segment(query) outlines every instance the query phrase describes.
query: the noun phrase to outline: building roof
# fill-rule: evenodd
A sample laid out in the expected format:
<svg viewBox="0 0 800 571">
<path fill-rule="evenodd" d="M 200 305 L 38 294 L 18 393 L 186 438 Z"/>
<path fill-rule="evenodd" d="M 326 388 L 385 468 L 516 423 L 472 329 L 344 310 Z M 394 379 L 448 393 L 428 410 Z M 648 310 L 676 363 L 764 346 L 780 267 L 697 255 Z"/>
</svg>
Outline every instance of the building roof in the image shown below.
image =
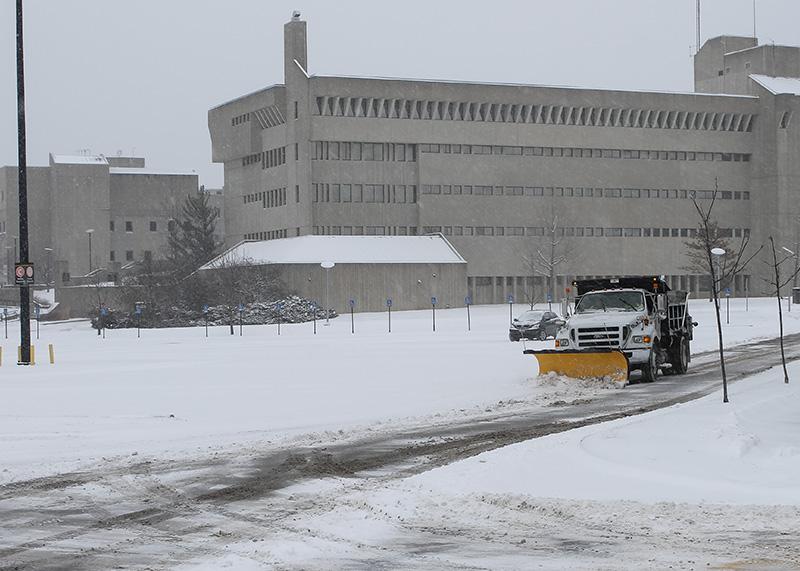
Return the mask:
<svg viewBox="0 0 800 571">
<path fill-rule="evenodd" d="M 82 164 L 105 165 L 109 164 L 106 158 L 101 155 L 61 155 L 51 154 L 52 162 L 56 164 Z"/>
<path fill-rule="evenodd" d="M 634 93 L 664 95 L 695 96 L 700 97 L 720 97 L 744 99 L 753 99 L 758 97 L 746 95 L 719 93 L 709 93 L 689 91 L 650 90 L 644 89 L 602 88 L 579 86 L 535 84 L 505 82 L 494 82 L 440 79 L 410 78 L 367 76 L 311 74 L 310 79 L 337 79 L 375 81 L 408 82 L 421 83 L 435 83 L 470 86 L 508 87 L 578 91 L 595 91 L 609 93 Z"/>
<path fill-rule="evenodd" d="M 125 175 L 144 175 L 175 176 L 197 176 L 197 173 L 193 172 L 181 172 L 161 171 L 135 167 L 110 167 L 109 170 L 110 174 Z"/>
<path fill-rule="evenodd" d="M 800 95 L 800 78 L 774 77 L 756 74 L 751 74 L 749 77 L 757 83 L 775 95 L 783 94 Z"/>
<path fill-rule="evenodd" d="M 200 270 L 214 269 L 229 261 L 234 263 L 242 261 L 252 265 L 285 264 L 318 264 L 324 261 L 328 261 L 340 264 L 360 264 L 467 263 L 464 259 L 441 234 L 420 236 L 305 236 L 273 240 L 241 242 L 205 265 Z"/>
</svg>

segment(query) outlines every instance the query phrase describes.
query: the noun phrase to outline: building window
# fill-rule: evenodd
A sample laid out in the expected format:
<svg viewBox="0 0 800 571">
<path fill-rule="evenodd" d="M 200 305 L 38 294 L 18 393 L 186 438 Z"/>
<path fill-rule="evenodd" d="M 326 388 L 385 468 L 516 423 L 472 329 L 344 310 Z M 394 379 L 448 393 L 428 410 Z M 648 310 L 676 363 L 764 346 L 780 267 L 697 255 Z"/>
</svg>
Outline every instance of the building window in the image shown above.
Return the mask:
<svg viewBox="0 0 800 571">
<path fill-rule="evenodd" d="M 134 254 L 133 250 L 126 250 L 126 261 L 133 261 L 134 259 Z"/>
<path fill-rule="evenodd" d="M 175 229 L 175 225 L 176 223 L 174 219 L 170 219 L 168 222 L 168 230 L 169 232 L 173 232 Z"/>
<path fill-rule="evenodd" d="M 300 189 L 299 185 L 296 185 L 295 190 L 295 195 L 296 203 L 299 203 L 300 201 Z"/>
<path fill-rule="evenodd" d="M 157 222 L 155 221 L 150 221 L 149 224 L 149 228 L 151 232 L 156 232 L 157 230 Z"/>
<path fill-rule="evenodd" d="M 110 252 L 110 261 L 114 262 L 115 260 L 115 252 L 116 251 L 112 250 Z"/>
<path fill-rule="evenodd" d="M 152 251 L 148 250 L 145 250 L 144 253 L 144 259 L 147 263 L 148 262 L 152 261 Z"/>
<path fill-rule="evenodd" d="M 299 113 L 299 106 L 297 101 L 295 101 L 294 104 L 294 119 L 298 119 Z"/>
<path fill-rule="evenodd" d="M 296 161 L 299 160 L 299 144 L 297 143 L 294 144 L 294 149 L 295 159 Z"/>
<path fill-rule="evenodd" d="M 109 224 L 109 228 L 110 232 L 114 232 L 115 230 L 115 225 L 114 220 L 110 220 Z"/>
<path fill-rule="evenodd" d="M 125 231 L 129 233 L 132 233 L 133 231 L 133 225 L 132 221 L 126 221 L 125 224 Z"/>
</svg>

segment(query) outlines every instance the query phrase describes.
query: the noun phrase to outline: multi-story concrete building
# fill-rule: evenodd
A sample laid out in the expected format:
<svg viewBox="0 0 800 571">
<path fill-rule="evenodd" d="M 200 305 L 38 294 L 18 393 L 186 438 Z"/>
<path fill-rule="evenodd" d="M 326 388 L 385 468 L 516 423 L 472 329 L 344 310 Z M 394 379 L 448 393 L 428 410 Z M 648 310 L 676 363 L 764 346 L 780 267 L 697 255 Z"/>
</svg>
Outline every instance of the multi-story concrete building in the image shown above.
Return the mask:
<svg viewBox="0 0 800 571">
<path fill-rule="evenodd" d="M 157 260 L 165 254 L 169 225 L 188 194 L 198 192 L 198 179 L 195 173 L 159 173 L 145 169 L 145 159 L 131 157 L 77 156 L 51 155 L 49 167 L 28 167 L 27 176 L 29 223 L 29 254 L 38 270 L 38 282 L 74 283 L 76 279 L 98 272 L 101 280 L 113 280 L 120 269 L 149 257 Z M 0 236 L 4 250 L 3 264 L 5 281 L 13 281 L 10 274 L 18 254 L 18 167 L 2 167 L 0 171 Z M 212 195 L 212 203 L 221 204 L 221 194 L 216 190 Z M 223 231 L 221 222 L 218 228 L 221 237 Z"/>
<path fill-rule="evenodd" d="M 556 264 L 556 297 L 574 276 L 664 274 L 674 286 L 698 292 L 708 289 L 708 278 L 690 267 L 685 250 L 699 223 L 692 196 L 707 207 L 715 187 L 719 190 L 713 212 L 723 233 L 736 245 L 744 236 L 759 245 L 771 235 L 790 248 L 798 241 L 800 168 L 800 48 L 757 45 L 756 38 L 724 37 L 709 39 L 695 57 L 695 93 L 646 92 L 482 83 L 309 75 L 306 45 L 306 23 L 295 17 L 284 28 L 284 81 L 216 107 L 208 113 L 214 161 L 224 163 L 226 243 L 310 234 L 403 235 L 443 232 L 468 262 L 468 287 L 475 302 L 498 302 L 542 285 L 542 257 Z M 754 295 L 761 285 L 741 274 L 732 285 L 739 294 L 749 282 Z M 550 252 L 548 235 L 555 228 L 558 245 Z M 747 274 L 763 271 L 755 263 Z"/>
</svg>

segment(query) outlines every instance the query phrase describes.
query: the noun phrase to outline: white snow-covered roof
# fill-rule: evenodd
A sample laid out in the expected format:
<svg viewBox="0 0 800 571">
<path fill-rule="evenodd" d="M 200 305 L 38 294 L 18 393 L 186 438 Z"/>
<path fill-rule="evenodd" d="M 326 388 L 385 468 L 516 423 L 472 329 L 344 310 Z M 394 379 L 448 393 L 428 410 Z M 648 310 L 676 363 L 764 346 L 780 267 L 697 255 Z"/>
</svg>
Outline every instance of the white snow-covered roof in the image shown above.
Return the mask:
<svg viewBox="0 0 800 571">
<path fill-rule="evenodd" d="M 800 95 L 800 78 L 778 77 L 773 77 L 756 74 L 751 74 L 749 77 L 767 90 L 776 95 L 783 94 Z"/>
<path fill-rule="evenodd" d="M 197 176 L 197 173 L 191 172 L 182 172 L 160 171 L 149 169 L 130 167 L 110 167 L 109 171 L 110 174 L 131 175 L 153 175 L 176 176 Z"/>
<path fill-rule="evenodd" d="M 102 155 L 56 155 L 51 155 L 53 163 L 58 164 L 83 164 L 104 165 L 108 164 L 107 160 Z"/>
<path fill-rule="evenodd" d="M 261 241 L 246 241 L 238 244 L 199 269 L 213 269 L 229 261 L 233 263 L 244 262 L 254 265 L 281 264 L 317 264 L 326 261 L 342 264 L 392 263 L 402 264 L 425 263 L 467 263 L 464 259 L 441 234 L 420 236 L 307 236 Z"/>
</svg>

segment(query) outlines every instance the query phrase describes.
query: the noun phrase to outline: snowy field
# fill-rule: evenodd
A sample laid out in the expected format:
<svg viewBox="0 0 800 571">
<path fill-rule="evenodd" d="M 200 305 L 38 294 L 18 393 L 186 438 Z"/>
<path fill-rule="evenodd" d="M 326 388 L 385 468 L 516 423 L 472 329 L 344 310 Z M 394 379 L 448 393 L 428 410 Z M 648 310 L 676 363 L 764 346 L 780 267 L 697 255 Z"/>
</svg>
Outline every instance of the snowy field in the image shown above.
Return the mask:
<svg viewBox="0 0 800 571">
<path fill-rule="evenodd" d="M 722 406 L 720 393 L 655 412 L 556 434 L 501 448 L 409 477 L 327 478 L 276 491 L 277 498 L 307 506 L 287 524 L 260 537 L 242 537 L 227 528 L 196 544 L 196 561 L 180 565 L 181 570 L 297 568 L 332 568 L 649 569 L 676 568 L 775 569 L 800 568 L 800 393 L 800 364 L 791 364 L 792 383 L 786 386 L 776 368 L 730 386 L 731 402 Z M 622 389 L 609 385 L 537 380 L 535 359 L 522 355 L 523 344 L 507 341 L 509 306 L 479 306 L 471 309 L 472 330 L 468 332 L 465 309 L 436 310 L 436 333 L 431 330 L 431 311 L 392 313 L 392 333 L 387 332 L 387 314 L 356 314 L 354 335 L 348 314 L 331 321 L 330 326 L 306 324 L 276 326 L 248 326 L 231 336 L 226 327 L 183 329 L 141 330 L 108 331 L 103 339 L 83 321 L 42 324 L 35 367 L 13 365 L 18 333 L 13 323 L 4 347 L 0 408 L 0 485 L 67 471 L 123 467 L 134 462 L 202 458 L 273 446 L 298 446 L 445 422 L 486 413 L 528 409 L 589 398 L 610 399 Z M 726 346 L 777 336 L 775 300 L 731 300 L 731 323 L 724 326 Z M 698 324 L 692 353 L 715 349 L 716 332 L 711 303 L 697 300 L 690 307 Z M 800 332 L 800 310 L 784 314 L 786 333 Z M 55 346 L 56 365 L 47 364 L 47 343 Z M 88 485 L 72 494 L 92 495 Z M 258 514 L 259 505 L 248 505 L 249 513 Z"/>
<path fill-rule="evenodd" d="M 108 330 L 104 339 L 82 321 L 41 324 L 36 367 L 24 368 L 14 365 L 18 332 L 12 321 L 4 348 L 0 410 L 0 483 L 77 469 L 120 456 L 136 455 L 182 457 L 254 442 L 328 438 L 339 431 L 379 430 L 383 427 L 439 421 L 492 409 L 581 397 L 584 391 L 606 390 L 570 384 L 536 384 L 536 359 L 522 355 L 523 344 L 507 341 L 509 306 L 479 306 L 471 308 L 471 332 L 464 309 L 436 310 L 436 333 L 432 332 L 431 311 L 392 312 L 392 333 L 388 333 L 387 314 L 355 314 L 355 335 L 348 314 L 331 320 L 329 328 L 318 322 L 316 336 L 311 324 L 282 325 L 280 337 L 275 326 L 246 326 L 231 336 L 227 327 L 210 327 L 208 339 L 202 328 L 147 330 Z M 731 300 L 731 324 L 725 326 L 726 345 L 777 335 L 775 300 L 750 300 L 747 312 L 744 300 Z M 717 340 L 711 303 L 695 300 L 690 311 L 698 323 L 692 348 L 694 353 L 713 349 Z M 800 331 L 800 310 L 786 315 L 786 332 Z M 56 365 L 47 364 L 47 344 L 55 345 Z M 526 308 L 517 304 L 514 315 Z"/>
</svg>

